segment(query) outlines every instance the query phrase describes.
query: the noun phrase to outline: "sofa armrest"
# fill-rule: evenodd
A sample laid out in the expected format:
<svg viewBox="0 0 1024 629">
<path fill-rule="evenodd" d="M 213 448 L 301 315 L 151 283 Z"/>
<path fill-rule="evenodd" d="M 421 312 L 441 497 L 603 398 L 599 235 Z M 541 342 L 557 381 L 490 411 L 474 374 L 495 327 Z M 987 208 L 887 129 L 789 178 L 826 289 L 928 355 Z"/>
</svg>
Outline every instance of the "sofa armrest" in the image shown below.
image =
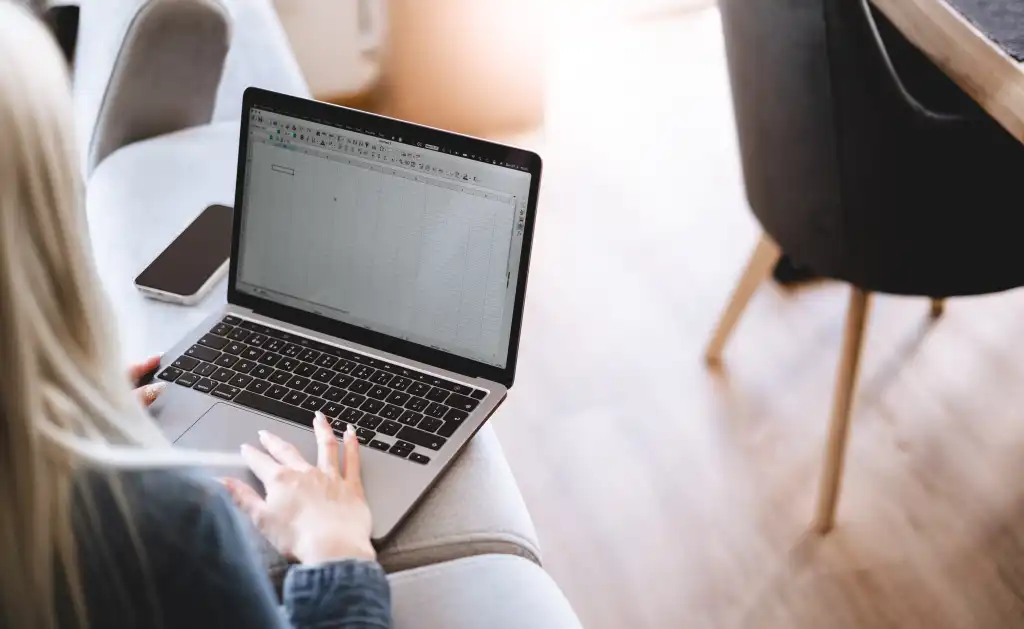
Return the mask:
<svg viewBox="0 0 1024 629">
<path fill-rule="evenodd" d="M 219 0 L 119 0 L 117 8 L 107 1 L 82 2 L 80 34 L 75 66 L 75 91 L 78 102 L 80 133 L 89 134 L 84 146 L 86 174 L 108 155 L 126 144 L 210 121 L 215 104 L 216 95 L 230 41 L 230 17 Z M 116 51 L 114 58 L 110 60 L 112 50 Z"/>
<path fill-rule="evenodd" d="M 577 616 L 561 591 L 548 574 L 536 564 L 522 558 L 508 555 L 483 555 L 423 567 L 389 575 L 392 592 L 393 626 L 398 629 L 582 629 Z"/>
</svg>

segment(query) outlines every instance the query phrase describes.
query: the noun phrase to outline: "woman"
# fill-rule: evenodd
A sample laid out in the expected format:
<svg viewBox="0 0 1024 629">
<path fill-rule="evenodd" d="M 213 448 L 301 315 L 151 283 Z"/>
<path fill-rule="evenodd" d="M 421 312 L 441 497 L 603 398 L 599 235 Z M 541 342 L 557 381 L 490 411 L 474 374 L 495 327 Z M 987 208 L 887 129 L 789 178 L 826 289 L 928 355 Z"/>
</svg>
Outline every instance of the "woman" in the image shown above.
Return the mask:
<svg viewBox="0 0 1024 629">
<path fill-rule="evenodd" d="M 339 445 L 321 415 L 314 426 L 320 452 L 316 465 L 307 464 L 295 448 L 270 434 L 259 435 L 266 452 L 246 446 L 239 455 L 215 455 L 177 450 L 170 445 L 132 393 L 117 365 L 119 354 L 89 250 L 72 147 L 71 106 L 68 81 L 60 53 L 42 25 L 8 0 L 0 0 L 0 187 L 0 627 L 238 627 L 248 629 L 294 627 L 389 627 L 389 590 L 369 540 L 371 523 L 359 476 L 358 443 L 346 434 L 343 466 L 339 466 Z M 229 493 L 279 551 L 300 563 L 287 575 L 279 610 L 230 499 L 221 486 L 188 467 L 238 464 L 242 458 L 265 485 L 266 499 L 239 481 L 225 481 Z"/>
</svg>

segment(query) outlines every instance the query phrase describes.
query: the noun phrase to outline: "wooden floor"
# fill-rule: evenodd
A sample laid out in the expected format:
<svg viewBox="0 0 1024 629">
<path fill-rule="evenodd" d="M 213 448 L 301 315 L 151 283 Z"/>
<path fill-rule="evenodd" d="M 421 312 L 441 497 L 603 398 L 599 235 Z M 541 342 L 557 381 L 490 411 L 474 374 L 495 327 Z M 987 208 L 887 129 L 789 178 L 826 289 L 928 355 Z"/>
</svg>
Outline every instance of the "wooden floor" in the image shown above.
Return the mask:
<svg viewBox="0 0 1024 629">
<path fill-rule="evenodd" d="M 639 21 L 629 25 L 582 25 L 552 48 L 547 125 L 541 137 L 529 140 L 547 158 L 517 384 L 494 421 L 541 535 L 546 565 L 589 629 L 654 628 L 985 628 L 1024 625 L 1024 367 L 1024 292 L 950 301 L 943 319 L 929 326 L 927 300 L 880 297 L 874 301 L 853 421 L 848 464 L 835 533 L 822 540 L 809 534 L 847 292 L 841 285 L 822 285 L 790 294 L 768 285 L 755 297 L 716 374 L 701 363 L 702 347 L 758 235 L 743 195 L 718 18 L 713 9 L 685 18 Z"/>
</svg>

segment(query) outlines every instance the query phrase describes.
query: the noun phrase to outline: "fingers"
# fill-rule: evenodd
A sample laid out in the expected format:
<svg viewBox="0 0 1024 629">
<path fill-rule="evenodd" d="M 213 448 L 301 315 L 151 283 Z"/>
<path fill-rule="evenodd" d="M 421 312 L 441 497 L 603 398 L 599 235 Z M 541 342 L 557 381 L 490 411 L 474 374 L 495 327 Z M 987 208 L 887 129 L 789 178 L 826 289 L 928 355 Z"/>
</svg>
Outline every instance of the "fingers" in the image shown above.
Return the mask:
<svg viewBox="0 0 1024 629">
<path fill-rule="evenodd" d="M 247 444 L 241 445 L 241 455 L 250 469 L 265 486 L 271 483 L 279 472 L 281 465 L 270 456 Z"/>
<path fill-rule="evenodd" d="M 159 382 L 137 388 L 135 392 L 143 406 L 149 407 L 166 388 L 167 384 L 166 382 Z"/>
<path fill-rule="evenodd" d="M 157 368 L 161 359 L 161 355 L 154 355 L 138 363 L 129 366 L 128 371 L 129 378 L 132 383 L 137 383 L 146 375 Z"/>
<path fill-rule="evenodd" d="M 255 522 L 260 521 L 265 504 L 263 500 L 255 490 L 244 482 L 234 478 L 223 478 L 219 480 L 224 485 L 235 504 Z"/>
<path fill-rule="evenodd" d="M 317 412 L 314 422 L 314 431 L 316 436 L 318 448 L 318 456 L 317 465 L 325 474 L 340 476 L 338 443 L 330 426 L 322 413 Z"/>
<path fill-rule="evenodd" d="M 349 424 L 344 436 L 343 446 L 344 448 L 344 461 L 343 478 L 362 494 L 362 486 L 360 473 L 359 445 L 353 425 Z"/>
<path fill-rule="evenodd" d="M 269 432 L 261 430 L 258 433 L 260 441 L 268 453 L 284 465 L 297 469 L 308 469 L 310 465 L 294 445 Z"/>
</svg>

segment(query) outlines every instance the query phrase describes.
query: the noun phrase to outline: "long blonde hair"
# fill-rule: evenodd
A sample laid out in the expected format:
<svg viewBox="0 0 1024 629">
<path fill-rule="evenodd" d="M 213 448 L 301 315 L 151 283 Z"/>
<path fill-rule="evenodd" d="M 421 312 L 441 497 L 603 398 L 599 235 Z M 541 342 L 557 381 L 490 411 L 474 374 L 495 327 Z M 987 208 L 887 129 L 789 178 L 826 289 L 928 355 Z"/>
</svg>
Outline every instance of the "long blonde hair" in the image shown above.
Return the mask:
<svg viewBox="0 0 1024 629">
<path fill-rule="evenodd" d="M 61 53 L 43 25 L 21 8 L 0 0 L 0 209 L 0 627 L 55 627 L 62 583 L 67 585 L 80 619 L 83 609 L 76 548 L 71 522 L 72 489 L 77 468 L 83 465 L 153 465 L 155 461 L 189 463 L 188 458 L 172 454 L 168 441 L 132 395 L 123 369 L 110 314 L 91 256 L 82 201 L 82 189 L 73 142 L 71 100 L 68 75 Z"/>
</svg>

